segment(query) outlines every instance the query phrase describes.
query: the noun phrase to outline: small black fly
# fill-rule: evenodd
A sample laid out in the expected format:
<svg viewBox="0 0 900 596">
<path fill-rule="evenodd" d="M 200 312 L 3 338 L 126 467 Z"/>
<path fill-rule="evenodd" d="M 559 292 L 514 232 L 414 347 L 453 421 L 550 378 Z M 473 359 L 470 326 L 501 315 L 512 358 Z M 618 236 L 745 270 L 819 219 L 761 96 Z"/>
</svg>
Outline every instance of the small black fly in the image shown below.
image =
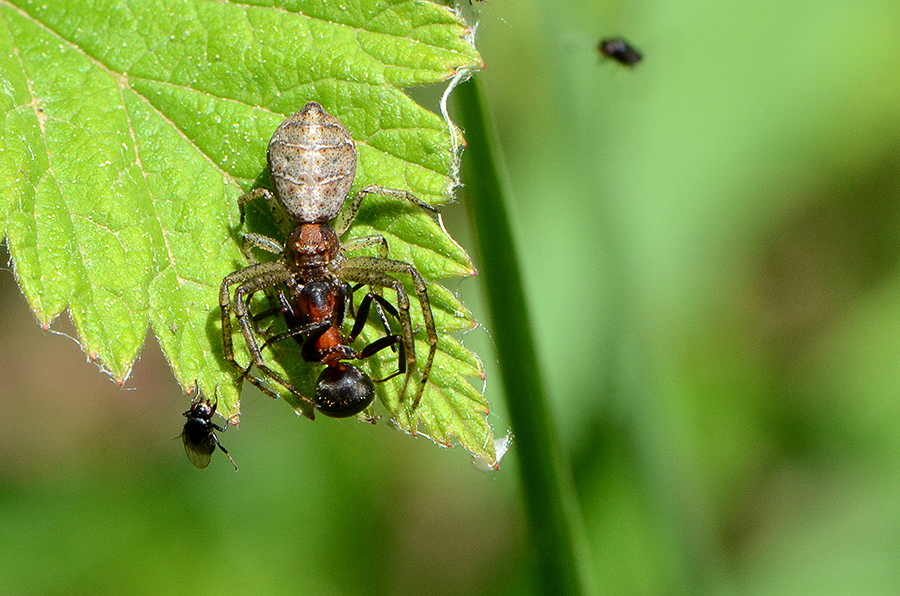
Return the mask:
<svg viewBox="0 0 900 596">
<path fill-rule="evenodd" d="M 599 51 L 603 56 L 613 59 L 626 66 L 632 67 L 642 60 L 642 54 L 628 44 L 623 38 L 608 38 L 600 41 L 597 46 Z"/>
<path fill-rule="evenodd" d="M 213 403 L 204 397 L 198 388 L 195 393 L 190 409 L 182 414 L 188 419 L 183 426 L 182 437 L 186 454 L 192 464 L 198 468 L 206 468 L 209 464 L 213 453 L 217 447 L 229 458 L 236 472 L 238 468 L 228 452 L 218 441 L 215 431 L 225 432 L 226 429 L 212 422 L 212 418 L 216 411 L 217 401 Z"/>
</svg>

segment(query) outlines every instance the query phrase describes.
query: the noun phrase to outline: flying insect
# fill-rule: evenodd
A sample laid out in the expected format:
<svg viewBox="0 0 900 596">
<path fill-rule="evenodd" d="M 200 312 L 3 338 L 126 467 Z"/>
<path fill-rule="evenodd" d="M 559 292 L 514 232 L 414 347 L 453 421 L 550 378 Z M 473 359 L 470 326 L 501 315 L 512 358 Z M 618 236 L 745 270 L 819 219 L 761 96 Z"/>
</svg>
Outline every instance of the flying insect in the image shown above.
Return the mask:
<svg viewBox="0 0 900 596">
<path fill-rule="evenodd" d="M 628 67 L 633 67 L 643 59 L 642 54 L 622 38 L 608 38 L 600 41 L 597 47 L 599 52 L 604 56 L 614 60 Z"/>
</svg>

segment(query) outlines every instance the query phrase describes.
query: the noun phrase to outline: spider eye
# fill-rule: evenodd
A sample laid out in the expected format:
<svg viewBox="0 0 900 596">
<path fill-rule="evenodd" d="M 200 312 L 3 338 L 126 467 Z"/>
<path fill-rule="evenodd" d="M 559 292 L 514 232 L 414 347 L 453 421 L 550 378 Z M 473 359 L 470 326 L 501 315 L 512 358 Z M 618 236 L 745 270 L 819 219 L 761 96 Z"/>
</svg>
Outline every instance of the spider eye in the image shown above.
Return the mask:
<svg viewBox="0 0 900 596">
<path fill-rule="evenodd" d="M 316 388 L 315 400 L 317 409 L 327 416 L 338 418 L 353 416 L 362 411 L 371 404 L 374 398 L 374 384 L 369 376 L 355 367 L 343 363 L 339 363 L 325 368 L 319 376 Z"/>
</svg>

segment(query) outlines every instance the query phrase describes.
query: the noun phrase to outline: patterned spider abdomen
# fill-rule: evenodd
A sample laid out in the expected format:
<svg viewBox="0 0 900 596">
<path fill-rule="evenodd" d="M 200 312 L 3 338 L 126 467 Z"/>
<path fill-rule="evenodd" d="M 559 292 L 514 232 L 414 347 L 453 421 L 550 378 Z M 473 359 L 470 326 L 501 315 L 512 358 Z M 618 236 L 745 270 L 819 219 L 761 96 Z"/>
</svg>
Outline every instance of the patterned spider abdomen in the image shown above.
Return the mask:
<svg viewBox="0 0 900 596">
<path fill-rule="evenodd" d="M 303 223 L 323 223 L 333 220 L 339 213 L 349 193 L 355 176 L 357 163 L 355 145 L 349 132 L 339 120 L 327 113 L 317 102 L 308 102 L 301 111 L 292 115 L 277 128 L 268 146 L 268 165 L 276 196 L 291 217 Z"/>
</svg>

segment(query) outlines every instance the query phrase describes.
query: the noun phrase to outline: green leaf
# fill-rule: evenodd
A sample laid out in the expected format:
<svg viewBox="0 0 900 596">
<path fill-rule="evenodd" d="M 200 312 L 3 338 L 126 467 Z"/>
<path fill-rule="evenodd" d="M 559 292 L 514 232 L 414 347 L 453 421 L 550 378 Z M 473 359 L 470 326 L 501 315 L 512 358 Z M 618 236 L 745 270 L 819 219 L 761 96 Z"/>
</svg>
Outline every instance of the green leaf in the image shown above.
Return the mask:
<svg viewBox="0 0 900 596">
<path fill-rule="evenodd" d="M 202 0 L 9 1 L 0 5 L 0 224 L 5 232 L 21 289 L 44 327 L 68 308 L 85 352 L 120 383 L 125 382 L 150 325 L 181 385 L 189 389 L 197 381 L 206 395 L 218 394 L 220 412 L 227 417 L 240 411 L 235 370 L 224 360 L 217 293 L 224 275 L 244 266 L 236 198 L 266 180 L 266 143 L 279 122 L 313 99 L 346 124 L 357 143 L 360 162 L 354 190 L 370 183 L 408 190 L 430 204 L 443 204 L 454 181 L 448 176 L 453 160 L 449 130 L 444 120 L 413 102 L 399 87 L 444 82 L 458 70 L 478 68 L 481 59 L 467 40 L 468 30 L 453 12 L 435 4 L 402 0 L 230 2 Z M 479 361 L 449 334 L 475 326 L 468 309 L 434 280 L 474 273 L 468 257 L 429 216 L 390 198 L 368 198 L 347 237 L 381 232 L 388 240 L 392 257 L 412 262 L 428 280 L 440 336 L 440 352 L 421 407 L 412 414 L 399 407 L 396 382 L 379 385 L 380 397 L 400 427 L 412 433 L 419 428 L 440 443 L 459 441 L 472 453 L 494 462 L 492 431 L 486 421 L 487 404 L 468 378 L 484 376 Z M 274 346 L 266 353 L 294 379 L 310 379 L 319 371 L 301 362 L 293 341 Z M 248 219 L 248 230 L 272 234 L 270 214 Z M 373 358 L 372 369 L 388 368 L 397 357 L 387 350 L 383 362 Z M 371 327 L 360 342 L 377 338 L 377 328 Z M 422 326 L 417 305 L 415 324 Z"/>
</svg>

